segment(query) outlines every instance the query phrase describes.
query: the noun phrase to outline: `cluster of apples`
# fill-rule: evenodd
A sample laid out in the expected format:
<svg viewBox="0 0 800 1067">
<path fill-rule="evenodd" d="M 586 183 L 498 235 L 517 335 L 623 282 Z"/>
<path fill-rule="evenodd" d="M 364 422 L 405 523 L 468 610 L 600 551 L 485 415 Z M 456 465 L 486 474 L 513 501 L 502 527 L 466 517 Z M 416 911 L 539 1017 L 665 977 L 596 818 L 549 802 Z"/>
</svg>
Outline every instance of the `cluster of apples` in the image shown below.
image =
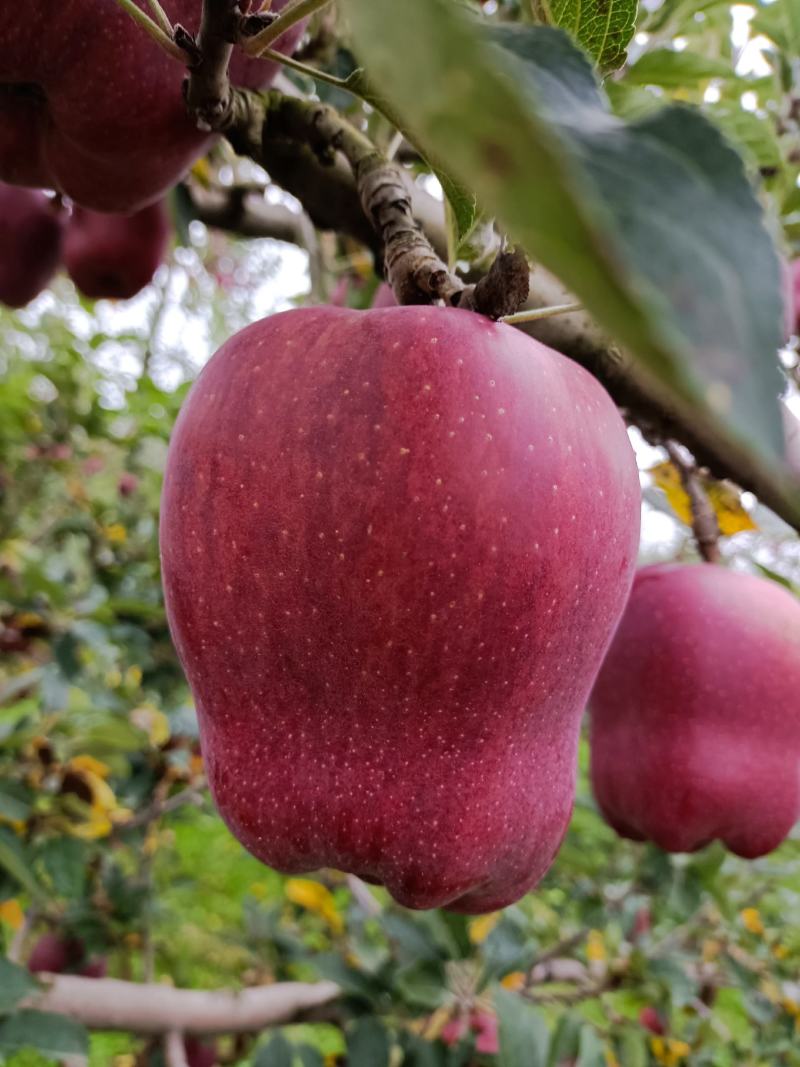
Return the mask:
<svg viewBox="0 0 800 1067">
<path fill-rule="evenodd" d="M 78 290 L 88 298 L 130 299 L 150 283 L 166 252 L 171 230 L 169 214 L 163 200 L 128 215 L 101 214 L 75 205 L 70 211 L 41 191 L 0 184 L 0 303 L 16 308 L 25 306 L 46 287 L 62 264 Z"/>
<path fill-rule="evenodd" d="M 129 298 L 149 282 L 164 253 L 170 228 L 162 197 L 212 144 L 214 138 L 191 123 L 180 91 L 186 68 L 159 48 L 113 0 L 62 0 L 56 6 L 44 0 L 33 0 L 25 6 L 24 18 L 7 3 L 0 11 L 0 184 L 0 236 L 0 302 L 15 307 L 24 306 L 48 284 L 62 261 L 78 288 L 89 297 Z M 269 84 L 279 69 L 273 61 L 249 59 L 238 49 L 231 64 L 231 79 L 238 85 L 256 88 Z M 163 7 L 171 20 L 195 32 L 200 19 L 201 0 L 165 0 Z M 280 51 L 294 50 L 305 28 L 300 22 L 274 44 Z M 38 189 L 54 191 L 75 205 L 69 215 Z M 135 0 L 142 11 L 151 12 L 145 0 Z M 287 0 L 274 0 L 273 9 L 280 10 Z"/>
<path fill-rule="evenodd" d="M 571 817 L 581 714 L 591 704 L 592 779 L 599 806 L 619 833 L 673 850 L 693 850 L 718 837 L 742 857 L 762 856 L 787 836 L 800 811 L 800 604 L 778 584 L 707 564 L 645 568 L 635 577 L 641 503 L 637 467 L 622 419 L 598 383 L 573 362 L 511 328 L 457 309 L 394 307 L 357 311 L 330 306 L 289 311 L 254 324 L 228 341 L 204 369 L 177 422 L 168 459 L 161 523 L 163 574 L 172 631 L 197 702 L 209 779 L 221 813 L 239 840 L 264 862 L 289 873 L 334 866 L 384 886 L 405 906 L 479 913 L 509 905 L 537 883 L 553 861 Z"/>
</svg>

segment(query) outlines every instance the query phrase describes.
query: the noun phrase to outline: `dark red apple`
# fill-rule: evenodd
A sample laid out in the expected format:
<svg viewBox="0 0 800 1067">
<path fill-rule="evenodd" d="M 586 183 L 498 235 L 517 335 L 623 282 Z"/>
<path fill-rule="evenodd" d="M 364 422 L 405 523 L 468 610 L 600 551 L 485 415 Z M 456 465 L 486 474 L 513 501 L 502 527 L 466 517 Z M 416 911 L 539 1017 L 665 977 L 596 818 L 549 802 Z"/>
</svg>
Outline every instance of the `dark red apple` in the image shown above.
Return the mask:
<svg viewBox="0 0 800 1067">
<path fill-rule="evenodd" d="M 785 288 L 785 314 L 787 330 L 787 335 L 800 333 L 800 259 L 795 259 L 789 266 L 789 284 Z"/>
<path fill-rule="evenodd" d="M 138 488 L 139 484 L 139 480 L 136 475 L 130 472 L 123 472 L 119 478 L 117 487 L 119 495 L 123 497 L 128 497 L 134 494 Z"/>
<path fill-rule="evenodd" d="M 24 6 L 24 18 L 14 3 L 0 4 L 0 179 L 19 185 L 60 190 L 84 207 L 109 212 L 130 212 L 162 196 L 212 143 L 208 135 L 197 130 L 188 118 L 181 91 L 185 67 L 170 57 L 112 0 L 32 0 Z M 234 83 L 254 87 L 267 84 L 277 72 L 275 63 L 248 59 L 237 50 L 230 69 Z M 202 0 L 162 0 L 169 17 L 194 32 L 198 26 Z M 303 30 L 299 25 L 275 43 L 283 51 L 293 51 Z M 138 6 L 149 13 L 147 0 L 136 0 Z M 275 0 L 273 7 L 279 10 L 287 0 Z"/>
<path fill-rule="evenodd" d="M 185 1053 L 188 1067 L 215 1067 L 218 1062 L 216 1047 L 212 1044 L 202 1042 L 195 1038 L 187 1037 L 184 1042 Z"/>
<path fill-rule="evenodd" d="M 786 837 L 800 814 L 800 603 L 779 584 L 709 564 L 650 566 L 638 572 L 627 608 L 595 686 L 591 701 L 591 774 L 596 799 L 607 820 L 621 835 L 638 840 L 648 839 L 669 852 L 695 851 L 718 837 L 736 854 L 750 859 L 773 851 Z"/>
<path fill-rule="evenodd" d="M 17 188 L 0 183 L 0 303 L 16 308 L 25 306 L 48 285 L 60 263 L 64 223 L 60 207 L 42 192 Z"/>
<path fill-rule="evenodd" d="M 42 935 L 35 944 L 29 956 L 27 966 L 32 973 L 39 973 L 43 972 L 56 973 L 73 972 L 80 966 L 85 957 L 85 948 L 82 940 L 51 932 Z"/>
<path fill-rule="evenodd" d="M 655 1035 L 662 1036 L 666 1033 L 666 1025 L 662 1015 L 651 1005 L 641 1009 L 639 1016 L 640 1025 L 647 1029 Z"/>
<path fill-rule="evenodd" d="M 76 206 L 68 223 L 64 243 L 64 262 L 68 275 L 82 294 L 92 299 L 130 299 L 150 283 L 166 252 L 171 232 L 171 222 L 165 203 L 160 201 L 130 215 L 99 214 Z"/>
<path fill-rule="evenodd" d="M 549 867 L 565 832 L 573 803 L 578 733 L 583 706 L 628 595 L 638 542 L 640 498 L 636 465 L 623 423 L 603 388 L 579 366 L 512 328 L 461 310 L 412 307 L 359 311 L 326 307 L 292 310 L 251 325 L 226 343 L 203 371 L 177 420 L 167 465 L 161 524 L 163 573 L 172 632 L 196 699 L 208 775 L 221 813 L 239 840 L 264 862 L 289 873 L 333 866 L 386 886 L 399 902 L 416 909 L 442 906 L 474 914 L 503 907 L 531 889 Z"/>
</svg>

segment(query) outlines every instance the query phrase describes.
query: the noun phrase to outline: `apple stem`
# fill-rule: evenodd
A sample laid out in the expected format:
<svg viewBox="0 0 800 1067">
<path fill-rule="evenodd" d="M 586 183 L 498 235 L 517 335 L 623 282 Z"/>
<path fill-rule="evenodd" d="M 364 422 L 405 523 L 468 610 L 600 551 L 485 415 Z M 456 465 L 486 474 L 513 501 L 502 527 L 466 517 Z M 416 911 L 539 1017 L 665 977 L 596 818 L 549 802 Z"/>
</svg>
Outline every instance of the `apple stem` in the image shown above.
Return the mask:
<svg viewBox="0 0 800 1067">
<path fill-rule="evenodd" d="M 330 4 L 331 0 L 295 0 L 286 6 L 277 18 L 257 34 L 243 43 L 243 47 L 246 53 L 253 57 L 261 56 L 287 29 Z"/>
<path fill-rule="evenodd" d="M 158 23 L 167 35 L 172 39 L 173 28 L 169 18 L 158 0 L 148 0 L 149 5 Z"/>
<path fill-rule="evenodd" d="M 169 55 L 183 64 L 186 60 L 185 54 L 159 24 L 152 19 L 131 0 L 116 0 L 116 3 Z"/>
<path fill-rule="evenodd" d="M 711 563 L 720 563 L 721 555 L 718 542 L 720 535 L 720 528 L 715 510 L 703 486 L 696 464 L 692 461 L 687 461 L 676 442 L 668 441 L 665 446 L 670 460 L 679 472 L 684 490 L 689 498 L 692 515 L 692 529 L 699 552 L 704 561 Z"/>
<path fill-rule="evenodd" d="M 527 309 L 501 317 L 499 321 L 510 325 L 514 325 L 538 321 L 583 310 L 583 306 L 579 303 L 568 303 L 531 309 Z"/>
</svg>

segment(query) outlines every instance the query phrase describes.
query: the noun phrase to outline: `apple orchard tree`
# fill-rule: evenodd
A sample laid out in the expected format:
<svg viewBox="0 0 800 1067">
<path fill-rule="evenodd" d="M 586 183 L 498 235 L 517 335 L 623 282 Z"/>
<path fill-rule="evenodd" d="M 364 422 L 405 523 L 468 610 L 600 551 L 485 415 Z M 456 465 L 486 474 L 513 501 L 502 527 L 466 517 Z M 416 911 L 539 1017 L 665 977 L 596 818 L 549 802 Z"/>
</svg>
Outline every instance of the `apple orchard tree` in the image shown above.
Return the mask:
<svg viewBox="0 0 800 1067">
<path fill-rule="evenodd" d="M 15 1067 L 215 1067 L 679 1067 L 800 1066 L 800 415 L 797 340 L 800 309 L 800 8 L 795 0 L 730 5 L 720 0 L 564 0 L 273 0 L 260 6 L 223 0 L 0 0 L 0 991 L 0 1062 Z"/>
</svg>

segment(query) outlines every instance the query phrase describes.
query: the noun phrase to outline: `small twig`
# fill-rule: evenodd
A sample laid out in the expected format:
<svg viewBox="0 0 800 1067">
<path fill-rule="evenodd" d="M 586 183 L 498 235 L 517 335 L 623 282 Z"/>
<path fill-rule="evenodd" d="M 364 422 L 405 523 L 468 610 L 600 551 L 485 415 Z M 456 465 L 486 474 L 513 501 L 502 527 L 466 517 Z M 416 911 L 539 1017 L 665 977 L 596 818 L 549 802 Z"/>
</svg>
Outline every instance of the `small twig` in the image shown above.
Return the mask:
<svg viewBox="0 0 800 1067">
<path fill-rule="evenodd" d="M 267 48 L 260 54 L 260 58 L 267 58 L 273 61 L 305 75 L 315 80 L 323 82 L 343 91 L 347 91 L 354 95 L 358 96 L 351 87 L 347 79 L 341 78 L 311 66 L 291 56 L 286 55 L 271 48 Z"/>
<path fill-rule="evenodd" d="M 200 787 L 193 787 L 184 790 L 163 801 L 157 801 L 149 807 L 145 809 L 128 821 L 119 823 L 116 831 L 124 832 L 148 825 L 165 815 L 174 811 L 187 804 L 192 804 L 199 807 L 203 801 L 203 797 Z"/>
<path fill-rule="evenodd" d="M 189 74 L 185 87 L 185 96 L 188 109 L 199 129 L 219 131 L 229 120 L 232 103 L 228 67 L 234 46 L 239 38 L 242 17 L 237 0 L 203 0 L 201 22 L 197 37 L 193 38 L 182 26 L 175 26 L 175 41 L 182 47 Z"/>
<path fill-rule="evenodd" d="M 679 472 L 683 487 L 689 498 L 692 512 L 692 528 L 699 552 L 705 562 L 718 563 L 721 558 L 718 542 L 720 531 L 716 513 L 703 487 L 695 464 L 686 460 L 675 442 L 669 441 L 665 446 L 670 459 Z"/>
<path fill-rule="evenodd" d="M 523 310 L 501 317 L 500 321 L 510 325 L 515 325 L 542 320 L 583 310 L 583 306 L 579 303 L 568 303 L 559 305 Z"/>
<path fill-rule="evenodd" d="M 179 1031 L 172 1030 L 165 1034 L 163 1043 L 164 1051 L 164 1056 L 167 1067 L 189 1067 L 189 1062 L 186 1053 L 185 1043 L 183 1034 Z"/>
<path fill-rule="evenodd" d="M 120 7 L 143 29 L 149 34 L 168 55 L 182 63 L 185 62 L 185 54 L 157 22 L 152 19 L 131 0 L 116 0 Z"/>
<path fill-rule="evenodd" d="M 309 17 L 329 4 L 332 0 L 296 0 L 284 8 L 276 19 L 264 29 L 244 42 L 243 47 L 249 56 L 261 56 L 284 32 L 297 23 Z"/>
</svg>

